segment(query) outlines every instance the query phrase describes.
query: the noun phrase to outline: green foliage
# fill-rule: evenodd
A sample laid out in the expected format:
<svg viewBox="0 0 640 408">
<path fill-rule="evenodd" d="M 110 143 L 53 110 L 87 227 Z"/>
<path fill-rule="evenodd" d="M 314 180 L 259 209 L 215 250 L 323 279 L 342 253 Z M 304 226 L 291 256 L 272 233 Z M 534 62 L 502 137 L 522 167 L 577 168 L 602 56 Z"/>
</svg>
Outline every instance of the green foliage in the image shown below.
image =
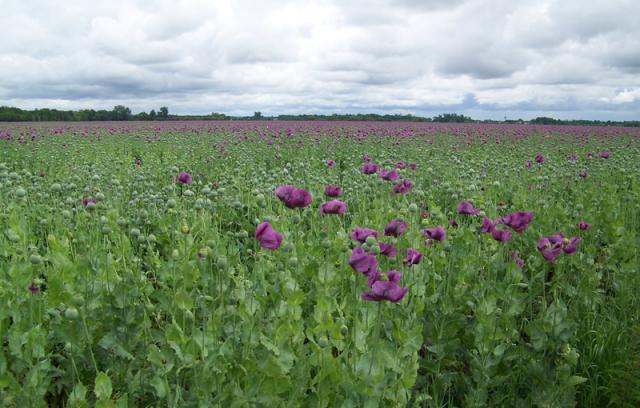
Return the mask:
<svg viewBox="0 0 640 408">
<path fill-rule="evenodd" d="M 0 406 L 231 406 L 371 406 L 639 406 L 640 322 L 638 255 L 640 232 L 640 150 L 636 136 L 575 138 L 572 134 L 533 135 L 500 145 L 449 133 L 434 135 L 392 138 L 383 130 L 359 141 L 345 136 L 356 134 L 358 126 L 340 128 L 340 137 L 311 125 L 291 138 L 255 122 L 251 128 L 173 127 L 159 123 L 98 127 L 79 138 L 73 126 L 64 129 L 34 142 L 0 139 Z M 409 293 L 399 304 L 362 301 L 367 279 L 349 269 L 350 233 L 357 225 L 381 230 L 394 218 L 403 218 L 410 226 L 400 238 L 379 237 L 398 246 L 398 259 L 379 258 L 381 271 L 400 270 Z M 457 215 L 454 208 L 461 200 L 470 200 L 493 219 L 521 209 L 536 212 L 529 229 L 502 244 L 479 232 L 481 217 Z M 391 196 L 389 182 L 359 172 L 363 153 L 387 169 L 400 160 L 417 163 L 417 170 L 398 170 L 416 185 L 410 194 Z M 558 231 L 582 237 L 578 251 L 548 264 L 535 248 L 538 238 Z M 307 210 L 289 210 L 274 197 L 274 187 L 289 183 L 309 190 L 315 199 Z M 348 210 L 344 217 L 318 215 L 325 184 L 341 184 Z M 267 219 L 284 235 L 284 243 L 276 252 L 260 248 L 253 236 L 256 225 Z M 420 228 L 447 225 L 447 240 L 426 245 Z M 409 267 L 401 261 L 410 246 L 423 252 L 422 263 Z M 193 185 L 177 185 L 173 178 L 182 170 L 193 174 Z M 541 152 L 545 163 L 527 169 L 523 162 Z M 589 151 L 611 150 L 610 159 L 586 158 Z M 516 249 L 526 264 L 522 270 L 511 256 Z M 583 218 L 594 225 L 585 232 L 577 227 Z M 82 197 L 97 197 L 95 206 L 84 206 Z M 579 157 L 577 165 L 565 158 L 574 151 Z M 587 179 L 577 176 L 583 166 L 590 171 Z M 326 167 L 328 157 L 340 164 Z"/>
</svg>

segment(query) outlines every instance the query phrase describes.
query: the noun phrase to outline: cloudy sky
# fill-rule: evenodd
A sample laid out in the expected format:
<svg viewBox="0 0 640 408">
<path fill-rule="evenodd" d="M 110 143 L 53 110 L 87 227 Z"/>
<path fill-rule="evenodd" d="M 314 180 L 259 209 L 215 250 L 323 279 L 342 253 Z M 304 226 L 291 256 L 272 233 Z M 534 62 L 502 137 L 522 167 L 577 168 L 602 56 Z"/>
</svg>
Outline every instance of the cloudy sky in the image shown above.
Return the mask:
<svg viewBox="0 0 640 408">
<path fill-rule="evenodd" d="M 137 112 L 167 105 L 171 113 L 202 113 L 253 114 L 360 112 L 409 113 L 429 116 L 446 112 L 464 113 L 475 118 L 530 118 L 543 115 L 561 118 L 640 119 L 640 0 L 368 0 L 285 1 L 277 0 L 120 0 L 98 1 L 2 0 L 0 19 L 0 104 L 25 108 L 50 107 L 70 109 L 109 108 L 122 103 Z"/>
</svg>

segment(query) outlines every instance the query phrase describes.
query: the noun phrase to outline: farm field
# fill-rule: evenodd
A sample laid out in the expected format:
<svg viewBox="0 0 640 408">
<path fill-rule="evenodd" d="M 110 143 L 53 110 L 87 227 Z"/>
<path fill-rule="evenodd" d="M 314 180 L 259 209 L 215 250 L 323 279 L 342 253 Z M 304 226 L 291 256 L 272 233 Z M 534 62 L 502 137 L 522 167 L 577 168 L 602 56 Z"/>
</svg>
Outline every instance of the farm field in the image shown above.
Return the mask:
<svg viewBox="0 0 640 408">
<path fill-rule="evenodd" d="M 640 128 L 364 122 L 227 121 L 223 122 L 55 123 L 1 124 L 0 134 L 0 407 L 164 406 L 237 407 L 485 407 L 640 406 Z"/>
</svg>

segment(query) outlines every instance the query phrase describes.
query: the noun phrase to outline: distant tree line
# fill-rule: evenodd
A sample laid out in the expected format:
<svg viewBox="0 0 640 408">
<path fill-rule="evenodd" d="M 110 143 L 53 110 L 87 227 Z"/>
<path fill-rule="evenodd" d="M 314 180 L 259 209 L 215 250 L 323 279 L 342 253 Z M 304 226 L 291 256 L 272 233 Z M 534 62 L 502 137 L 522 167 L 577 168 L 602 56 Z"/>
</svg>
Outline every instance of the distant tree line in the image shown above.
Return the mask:
<svg viewBox="0 0 640 408">
<path fill-rule="evenodd" d="M 86 109 L 74 111 L 72 110 L 62 110 L 45 108 L 30 110 L 25 110 L 14 107 L 0 106 L 0 121 L 106 121 L 154 120 L 170 120 L 167 107 L 161 107 L 158 111 L 152 110 L 148 113 L 144 112 L 133 114 L 128 106 L 118 105 L 111 110 L 102 110 Z"/>
<path fill-rule="evenodd" d="M 215 112 L 203 115 L 182 115 L 170 114 L 166 106 L 160 107 L 158 111 L 154 110 L 133 114 L 128 106 L 118 105 L 111 110 L 97 110 L 91 109 L 75 110 L 61 110 L 45 108 L 30 110 L 26 110 L 14 107 L 0 106 L 0 122 L 14 121 L 18 122 L 23 121 L 122 121 L 141 121 L 200 120 L 271 120 L 304 121 L 370 121 L 403 122 L 465 123 L 491 123 L 561 125 L 619 126 L 640 127 L 640 120 L 632 121 L 569 120 L 564 120 L 547 117 L 540 117 L 527 121 L 521 119 L 500 121 L 492 120 L 475 120 L 465 115 L 454 113 L 444 113 L 430 118 L 406 114 L 332 114 L 328 115 L 310 114 L 265 116 L 260 112 L 256 112 L 251 116 L 229 116 L 225 114 Z"/>
</svg>

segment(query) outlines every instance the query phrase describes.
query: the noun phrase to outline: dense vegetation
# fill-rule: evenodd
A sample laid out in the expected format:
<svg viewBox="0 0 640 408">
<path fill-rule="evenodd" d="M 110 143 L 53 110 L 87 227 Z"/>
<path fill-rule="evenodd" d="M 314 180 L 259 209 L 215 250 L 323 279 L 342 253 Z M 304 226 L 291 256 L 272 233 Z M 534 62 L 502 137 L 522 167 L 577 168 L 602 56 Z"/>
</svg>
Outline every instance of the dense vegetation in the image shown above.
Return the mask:
<svg viewBox="0 0 640 408">
<path fill-rule="evenodd" d="M 541 406 L 640 406 L 640 274 L 638 269 L 640 241 L 640 136 L 637 129 L 459 124 L 307 122 L 149 122 L 120 124 L 11 124 L 0 129 L 0 405 L 9 407 L 68 406 L 313 406 L 330 407 L 423 406 Z"/>
</svg>

